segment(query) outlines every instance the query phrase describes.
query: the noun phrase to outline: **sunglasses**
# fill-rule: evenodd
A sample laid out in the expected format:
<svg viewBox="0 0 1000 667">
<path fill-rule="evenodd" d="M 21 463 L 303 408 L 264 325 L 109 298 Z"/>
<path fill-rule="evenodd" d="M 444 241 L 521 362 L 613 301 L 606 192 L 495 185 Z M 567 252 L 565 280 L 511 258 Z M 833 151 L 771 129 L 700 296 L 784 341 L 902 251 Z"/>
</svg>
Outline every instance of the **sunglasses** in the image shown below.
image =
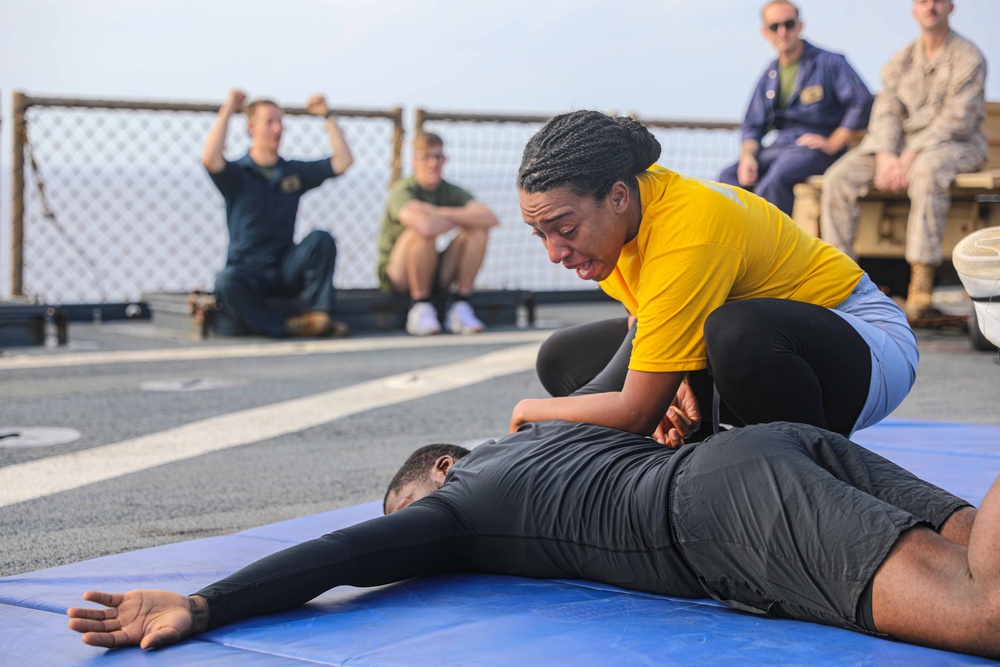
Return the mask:
<svg viewBox="0 0 1000 667">
<path fill-rule="evenodd" d="M 773 33 L 777 33 L 780 27 L 784 27 L 788 32 L 794 28 L 799 24 L 798 19 L 788 19 L 787 21 L 769 24 L 767 27 L 769 31 Z"/>
</svg>

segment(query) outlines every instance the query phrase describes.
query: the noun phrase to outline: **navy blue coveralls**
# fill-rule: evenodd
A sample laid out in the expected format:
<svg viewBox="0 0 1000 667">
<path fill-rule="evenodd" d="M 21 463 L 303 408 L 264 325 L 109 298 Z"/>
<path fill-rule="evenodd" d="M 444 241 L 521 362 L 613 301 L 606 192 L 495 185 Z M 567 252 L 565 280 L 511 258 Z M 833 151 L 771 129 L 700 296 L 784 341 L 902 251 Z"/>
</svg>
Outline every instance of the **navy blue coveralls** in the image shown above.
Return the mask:
<svg viewBox="0 0 1000 667">
<path fill-rule="evenodd" d="M 795 145 L 796 140 L 805 133 L 812 133 L 828 137 L 840 126 L 856 131 L 866 129 L 873 101 L 871 93 L 843 55 L 818 48 L 804 41 L 805 49 L 801 57 L 795 87 L 785 109 L 776 108 L 779 92 L 778 60 L 772 61 L 761 77 L 751 97 L 741 131 L 741 141 L 752 140 L 759 142 L 772 130 L 778 130 L 776 140 L 758 153 L 758 183 L 752 190 L 790 216 L 794 200 L 793 186 L 811 176 L 823 173 L 844 151 L 830 156 L 820 150 Z M 719 182 L 738 186 L 737 163 L 721 171 Z"/>
<path fill-rule="evenodd" d="M 293 239 L 298 204 L 303 193 L 336 176 L 329 158 L 315 161 L 290 161 L 280 158 L 268 178 L 248 155 L 234 162 L 226 161 L 225 167 L 217 173 L 208 173 L 224 198 L 230 239 L 226 266 L 216 277 L 214 294 L 226 313 L 232 317 L 250 334 L 278 337 L 284 335 L 286 314 L 268 306 L 267 297 L 303 294 L 307 311 L 323 311 L 333 315 L 335 303 L 333 280 L 336 256 L 336 243 L 327 231 L 314 230 L 295 246 Z"/>
</svg>

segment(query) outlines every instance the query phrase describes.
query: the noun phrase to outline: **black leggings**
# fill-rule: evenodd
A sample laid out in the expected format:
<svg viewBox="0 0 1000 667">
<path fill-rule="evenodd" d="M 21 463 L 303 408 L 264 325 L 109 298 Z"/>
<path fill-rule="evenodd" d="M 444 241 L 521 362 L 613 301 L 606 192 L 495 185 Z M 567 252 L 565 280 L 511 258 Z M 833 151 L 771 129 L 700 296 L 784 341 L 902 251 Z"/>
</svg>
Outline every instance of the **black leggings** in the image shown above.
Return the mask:
<svg viewBox="0 0 1000 667">
<path fill-rule="evenodd" d="M 716 309 L 706 320 L 704 331 L 708 354 L 708 370 L 689 372 L 689 381 L 699 401 L 703 419 L 702 428 L 688 440 L 699 441 L 712 433 L 711 413 L 713 380 L 721 400 L 719 418 L 724 424 L 743 425 L 781 421 L 805 423 L 849 435 L 867 400 L 871 373 L 871 351 L 862 337 L 842 318 L 825 307 L 783 299 L 754 299 L 730 302 Z M 573 326 L 556 332 L 544 342 L 535 364 L 541 384 L 552 396 L 561 396 L 618 391 L 624 386 L 635 331 L 628 329 L 626 317 Z"/>
</svg>

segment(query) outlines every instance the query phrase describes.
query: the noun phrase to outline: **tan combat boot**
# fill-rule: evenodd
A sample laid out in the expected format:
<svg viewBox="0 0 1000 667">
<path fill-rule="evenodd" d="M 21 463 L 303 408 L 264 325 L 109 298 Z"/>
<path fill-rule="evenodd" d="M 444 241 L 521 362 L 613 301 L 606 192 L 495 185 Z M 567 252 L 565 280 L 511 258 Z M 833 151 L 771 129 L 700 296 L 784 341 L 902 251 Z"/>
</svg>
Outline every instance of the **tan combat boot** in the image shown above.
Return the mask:
<svg viewBox="0 0 1000 667">
<path fill-rule="evenodd" d="M 931 265 L 915 264 L 911 266 L 911 277 L 904 309 L 912 325 L 914 320 L 930 315 L 937 314 L 932 304 L 932 293 L 936 267 Z"/>
<path fill-rule="evenodd" d="M 332 320 L 327 313 L 320 311 L 312 311 L 301 315 L 288 318 L 285 324 L 286 333 L 292 336 L 317 337 L 341 337 L 349 335 L 349 329 L 345 323 Z"/>
</svg>

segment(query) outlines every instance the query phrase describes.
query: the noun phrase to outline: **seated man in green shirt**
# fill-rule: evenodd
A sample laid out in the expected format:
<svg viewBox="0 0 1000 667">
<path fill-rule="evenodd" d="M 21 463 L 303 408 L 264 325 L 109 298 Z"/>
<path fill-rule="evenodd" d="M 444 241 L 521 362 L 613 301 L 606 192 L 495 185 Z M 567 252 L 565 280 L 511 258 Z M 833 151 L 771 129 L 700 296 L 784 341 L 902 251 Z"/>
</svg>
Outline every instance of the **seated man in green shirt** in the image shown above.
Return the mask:
<svg viewBox="0 0 1000 667">
<path fill-rule="evenodd" d="M 406 331 L 412 335 L 430 335 L 440 333 L 442 327 L 430 296 L 441 291 L 453 292 L 453 298 L 445 317 L 444 325 L 451 333 L 466 334 L 482 332 L 484 325 L 476 316 L 468 300 L 472 293 L 475 279 L 485 256 L 489 229 L 499 223 L 495 215 L 483 204 L 476 201 L 470 192 L 443 179 L 442 174 L 445 158 L 441 136 L 429 133 L 419 133 L 413 143 L 413 175 L 394 184 L 390 192 L 380 237 L 378 274 L 382 290 L 387 293 L 408 294 L 413 302 L 407 317 Z M 454 237 L 442 252 L 437 249 L 437 237 L 455 231 Z"/>
</svg>

